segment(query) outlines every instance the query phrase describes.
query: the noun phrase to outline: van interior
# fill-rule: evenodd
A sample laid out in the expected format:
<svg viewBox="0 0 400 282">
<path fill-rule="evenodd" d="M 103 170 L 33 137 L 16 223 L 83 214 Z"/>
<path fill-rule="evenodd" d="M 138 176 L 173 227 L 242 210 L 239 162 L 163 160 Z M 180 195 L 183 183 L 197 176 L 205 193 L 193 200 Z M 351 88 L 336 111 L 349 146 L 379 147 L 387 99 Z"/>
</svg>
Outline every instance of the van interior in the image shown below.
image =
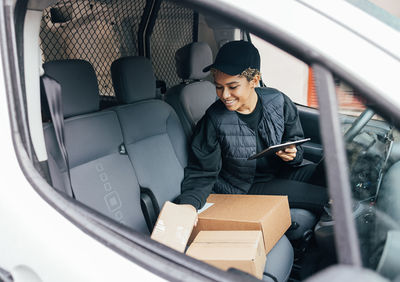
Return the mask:
<svg viewBox="0 0 400 282">
<path fill-rule="evenodd" d="M 63 0 L 29 9 L 24 22 L 32 26 L 32 32 L 24 34 L 25 80 L 27 96 L 40 101 L 41 127 L 31 126 L 31 134 L 44 142 L 33 140 L 37 168 L 50 185 L 69 200 L 92 211 L 96 217 L 104 217 L 113 225 L 128 233 L 139 234 L 151 245 L 158 246 L 148 238 L 165 201 L 172 201 L 179 195 L 193 130 L 209 106 L 217 100 L 212 74 L 201 71 L 204 67 L 212 63 L 220 47 L 227 42 L 235 40 L 251 41 L 260 51 L 261 61 L 262 85 L 279 89 L 291 98 L 297 106 L 305 136 L 312 140 L 304 145 L 304 158 L 311 162 L 323 162 L 323 147 L 320 132 L 318 103 L 312 67 L 252 33 L 212 14 L 199 12 L 173 1 L 117 0 Z M 383 266 L 391 260 L 381 254 L 388 243 L 386 239 L 388 231 L 394 239 L 398 235 L 398 221 L 372 210 L 375 204 L 388 214 L 396 214 L 397 207 L 387 204 L 392 193 L 400 155 L 397 130 L 374 112 L 352 87 L 335 75 L 335 87 L 337 92 L 343 133 L 349 158 L 350 183 L 353 190 L 355 218 L 358 227 L 364 267 L 379 269 L 390 278 L 398 271 Z M 292 225 L 268 255 L 264 281 L 300 281 L 329 266 L 337 263 L 333 234 L 333 221 L 328 204 L 322 215 L 302 209 L 291 209 Z M 62 105 L 50 97 L 49 92 L 62 96 Z M 29 38 L 39 48 L 27 48 Z M 40 61 L 40 70 L 35 69 L 37 65 L 36 58 Z M 375 201 L 379 191 L 381 202 Z M 40 86 L 35 84 L 40 76 Z M 381 215 L 386 220 L 376 220 Z"/>
</svg>

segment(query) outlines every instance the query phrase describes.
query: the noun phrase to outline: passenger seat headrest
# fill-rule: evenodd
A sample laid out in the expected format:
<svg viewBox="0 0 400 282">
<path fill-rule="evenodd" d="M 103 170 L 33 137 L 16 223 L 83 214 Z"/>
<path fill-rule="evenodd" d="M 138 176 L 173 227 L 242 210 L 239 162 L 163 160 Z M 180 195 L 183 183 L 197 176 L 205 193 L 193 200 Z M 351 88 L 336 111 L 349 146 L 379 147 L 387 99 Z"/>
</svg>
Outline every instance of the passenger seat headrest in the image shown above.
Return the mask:
<svg viewBox="0 0 400 282">
<path fill-rule="evenodd" d="M 95 72 L 91 64 L 88 61 L 71 59 L 72 60 L 60 60 L 47 62 L 43 66 L 45 73 L 60 83 L 62 91 L 63 114 L 64 118 L 94 112 L 99 110 L 99 93 L 97 80 Z"/>
<path fill-rule="evenodd" d="M 178 76 L 183 79 L 199 80 L 204 78 L 208 76 L 209 72 L 203 72 L 203 69 L 207 66 L 213 63 L 213 58 L 211 49 L 207 43 L 203 42 L 194 42 L 196 43 L 191 43 L 183 47 L 176 51 L 175 58 L 177 73 Z"/>
<path fill-rule="evenodd" d="M 132 56 L 130 57 L 125 57 L 118 59 L 111 64 L 111 71 L 113 83 L 116 96 L 119 102 L 126 104 L 144 100 L 156 98 L 156 81 L 151 63 L 146 57 Z"/>
</svg>

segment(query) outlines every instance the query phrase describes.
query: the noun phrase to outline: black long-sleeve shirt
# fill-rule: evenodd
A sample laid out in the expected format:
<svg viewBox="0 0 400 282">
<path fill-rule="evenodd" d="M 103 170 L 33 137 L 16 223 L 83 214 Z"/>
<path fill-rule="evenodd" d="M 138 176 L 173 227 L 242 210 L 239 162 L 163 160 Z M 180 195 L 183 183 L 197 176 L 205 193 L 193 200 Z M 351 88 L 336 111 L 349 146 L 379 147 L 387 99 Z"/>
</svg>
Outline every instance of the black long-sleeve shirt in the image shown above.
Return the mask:
<svg viewBox="0 0 400 282">
<path fill-rule="evenodd" d="M 181 188 L 182 194 L 174 201 L 181 204 L 191 204 L 198 210 L 204 205 L 207 198 L 211 192 L 216 181 L 221 168 L 221 149 L 218 142 L 216 130 L 206 114 L 199 122 L 196 127 L 194 132 L 190 150 L 188 164 L 185 169 L 184 178 Z M 257 159 L 256 168 L 256 174 L 253 183 L 266 182 L 274 178 L 281 169 L 288 165 L 292 166 L 301 163 L 303 154 L 303 150 L 301 146 L 297 146 L 297 154 L 294 160 L 287 162 L 282 161 L 278 156 L 274 155 Z M 282 142 L 300 139 L 304 137 L 296 106 L 293 103 L 286 95 L 283 95 L 284 99 L 284 112 L 285 128 L 282 138 Z M 243 114 L 237 113 L 240 119 L 246 123 L 248 127 L 256 132 L 257 152 L 264 150 L 270 144 L 264 144 L 258 130 L 258 125 L 262 117 L 262 113 L 263 109 L 260 97 L 258 99 L 255 110 L 249 114 Z"/>
</svg>

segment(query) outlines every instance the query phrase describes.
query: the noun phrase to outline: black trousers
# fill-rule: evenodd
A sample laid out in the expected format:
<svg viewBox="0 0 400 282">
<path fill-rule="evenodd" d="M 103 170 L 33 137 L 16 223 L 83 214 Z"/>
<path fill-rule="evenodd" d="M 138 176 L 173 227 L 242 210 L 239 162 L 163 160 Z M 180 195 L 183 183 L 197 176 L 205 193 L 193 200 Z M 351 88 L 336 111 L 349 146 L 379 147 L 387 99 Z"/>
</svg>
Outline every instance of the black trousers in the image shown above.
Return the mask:
<svg viewBox="0 0 400 282">
<path fill-rule="evenodd" d="M 323 206 L 328 202 L 329 198 L 325 182 L 325 175 L 322 161 L 320 164 L 307 164 L 302 166 L 285 169 L 272 180 L 253 184 L 253 185 L 247 194 L 262 195 L 287 195 L 290 207 L 293 208 L 300 208 L 312 211 L 313 212 L 319 214 L 323 211 Z"/>
</svg>

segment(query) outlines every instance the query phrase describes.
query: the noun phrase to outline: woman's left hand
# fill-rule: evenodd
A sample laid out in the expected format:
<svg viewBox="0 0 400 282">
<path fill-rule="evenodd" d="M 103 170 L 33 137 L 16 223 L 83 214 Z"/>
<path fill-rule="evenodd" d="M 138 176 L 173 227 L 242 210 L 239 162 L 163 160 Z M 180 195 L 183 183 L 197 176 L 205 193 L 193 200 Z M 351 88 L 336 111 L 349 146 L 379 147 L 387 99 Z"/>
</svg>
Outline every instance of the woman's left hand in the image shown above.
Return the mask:
<svg viewBox="0 0 400 282">
<path fill-rule="evenodd" d="M 295 145 L 291 145 L 289 146 L 283 150 L 276 152 L 276 155 L 280 157 L 282 160 L 286 162 L 291 161 L 296 157 L 297 150 Z"/>
</svg>

